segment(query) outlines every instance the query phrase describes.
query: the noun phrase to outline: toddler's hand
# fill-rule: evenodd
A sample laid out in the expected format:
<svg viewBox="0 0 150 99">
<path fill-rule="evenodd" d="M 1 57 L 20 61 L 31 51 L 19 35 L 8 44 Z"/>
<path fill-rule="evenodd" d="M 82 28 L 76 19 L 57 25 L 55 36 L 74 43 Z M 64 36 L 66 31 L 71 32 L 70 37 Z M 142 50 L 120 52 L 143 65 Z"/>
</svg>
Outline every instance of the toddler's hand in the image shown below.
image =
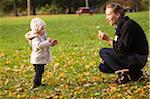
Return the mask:
<svg viewBox="0 0 150 99">
<path fill-rule="evenodd" d="M 38 36 L 38 34 L 34 33 L 31 32 L 33 31 L 29 31 L 29 32 L 25 34 L 25 38 L 28 40 L 32 40 L 34 38 Z"/>
<path fill-rule="evenodd" d="M 53 46 L 57 44 L 58 44 L 58 40 L 53 40 L 51 41 L 52 45 Z"/>
<path fill-rule="evenodd" d="M 49 37 L 47 39 L 50 43 L 53 39 Z"/>
</svg>

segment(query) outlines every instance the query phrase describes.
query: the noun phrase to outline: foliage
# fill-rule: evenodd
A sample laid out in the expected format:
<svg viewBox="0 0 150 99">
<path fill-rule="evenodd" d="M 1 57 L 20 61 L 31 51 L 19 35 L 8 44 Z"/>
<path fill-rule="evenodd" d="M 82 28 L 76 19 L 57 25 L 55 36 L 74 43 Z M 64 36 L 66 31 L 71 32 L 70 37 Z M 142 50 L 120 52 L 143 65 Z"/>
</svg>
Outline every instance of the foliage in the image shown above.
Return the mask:
<svg viewBox="0 0 150 99">
<path fill-rule="evenodd" d="M 103 14 L 99 15 L 92 15 L 94 16 L 84 15 L 80 16 L 74 15 L 60 15 L 42 16 L 38 16 L 47 22 L 47 30 L 50 36 L 59 40 L 59 44 L 51 49 L 53 55 L 54 61 L 47 66 L 44 73 L 43 78 L 43 82 L 47 86 L 40 87 L 36 90 L 31 89 L 33 84 L 34 68 L 29 62 L 30 51 L 30 47 L 26 41 L 23 35 L 29 30 L 29 23 L 32 17 L 2 17 L 0 20 L 0 59 L 0 98 L 4 99 L 15 98 L 29 98 L 33 99 L 40 98 L 40 99 L 47 98 L 90 98 L 115 99 L 120 98 L 127 99 L 135 99 L 140 98 L 149 99 L 150 97 L 149 95 L 150 83 L 148 78 L 143 80 L 144 81 L 131 82 L 127 84 L 119 85 L 113 84 L 112 81 L 116 79 L 116 75 L 112 74 L 106 74 L 102 73 L 98 70 L 99 58 L 99 49 L 103 47 L 109 47 L 105 41 L 98 40 L 96 26 L 99 25 L 102 31 L 113 37 L 113 28 L 108 25 Z M 129 13 L 128 15 L 132 18 L 136 20 L 143 28 L 146 34 L 148 38 L 150 33 L 149 28 L 149 21 L 144 21 L 149 19 L 148 12 L 140 12 L 138 13 Z M 144 70 L 149 73 L 149 61 Z"/>
<path fill-rule="evenodd" d="M 134 10 L 136 10 L 136 6 L 139 8 L 137 9 L 141 11 L 144 10 L 149 10 L 149 0 L 109 0 L 106 2 L 117 2 L 121 4 L 129 7 L 133 9 Z"/>
<path fill-rule="evenodd" d="M 58 14 L 62 12 L 62 9 L 58 6 L 54 4 L 49 5 L 47 4 L 46 3 L 45 7 L 41 7 L 39 11 L 37 12 L 41 13 L 54 14 Z"/>
<path fill-rule="evenodd" d="M 36 14 L 36 11 L 42 13 L 47 13 L 47 12 L 47 10 L 51 12 L 48 13 L 54 13 L 52 14 L 61 13 L 69 13 L 67 14 L 75 13 L 76 10 L 80 7 L 84 7 L 85 5 L 85 0 L 31 0 L 31 10 L 33 15 Z M 23 15 L 27 15 L 27 0 L 0 0 L 0 7 L 1 5 L 0 12 L 2 14 L 6 14 L 6 15 L 10 14 L 15 13 L 16 16 L 16 14 Z M 89 5 L 92 10 L 96 12 L 103 12 L 103 7 L 106 2 L 112 2 L 116 1 L 121 3 L 132 8 L 134 8 L 135 3 L 132 1 L 138 1 L 139 8 L 140 12 L 142 10 L 148 10 L 149 8 L 149 0 L 87 0 L 89 1 Z M 46 11 L 46 12 L 44 12 L 42 11 Z M 48 6 L 49 4 L 49 8 Z M 15 6 L 17 7 L 14 7 Z"/>
<path fill-rule="evenodd" d="M 141 4 L 140 2 L 140 8 L 141 12 L 143 10 L 149 10 L 149 2 L 150 4 L 149 0 L 140 0 Z"/>
<path fill-rule="evenodd" d="M 12 1 L 12 0 L 11 1 L 7 0 L 6 0 L 4 1 L 3 1 L 0 3 L 1 7 L 1 11 L 4 12 L 5 10 L 5 13 L 9 13 L 7 12 L 13 8 Z"/>
</svg>

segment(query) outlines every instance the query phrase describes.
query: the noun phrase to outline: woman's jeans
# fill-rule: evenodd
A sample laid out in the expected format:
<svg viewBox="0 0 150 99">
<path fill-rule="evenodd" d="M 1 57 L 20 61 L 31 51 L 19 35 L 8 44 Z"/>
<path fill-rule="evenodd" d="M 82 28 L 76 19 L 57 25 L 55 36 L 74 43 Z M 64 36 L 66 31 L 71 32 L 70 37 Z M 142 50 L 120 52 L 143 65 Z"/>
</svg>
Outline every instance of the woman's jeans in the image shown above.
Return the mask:
<svg viewBox="0 0 150 99">
<path fill-rule="evenodd" d="M 118 56 L 114 50 L 115 49 L 109 48 L 102 48 L 100 51 L 100 56 L 104 62 L 105 63 L 101 63 L 99 66 L 100 71 L 104 72 L 105 73 L 113 73 L 118 70 L 123 69 L 130 69 L 130 71 L 137 72 L 141 70 L 144 66 L 145 64 L 144 65 L 140 63 L 137 57 L 135 56 L 137 55 L 131 54 L 127 55 L 129 56 L 124 56 L 120 58 L 119 56 L 118 58 Z"/>
</svg>

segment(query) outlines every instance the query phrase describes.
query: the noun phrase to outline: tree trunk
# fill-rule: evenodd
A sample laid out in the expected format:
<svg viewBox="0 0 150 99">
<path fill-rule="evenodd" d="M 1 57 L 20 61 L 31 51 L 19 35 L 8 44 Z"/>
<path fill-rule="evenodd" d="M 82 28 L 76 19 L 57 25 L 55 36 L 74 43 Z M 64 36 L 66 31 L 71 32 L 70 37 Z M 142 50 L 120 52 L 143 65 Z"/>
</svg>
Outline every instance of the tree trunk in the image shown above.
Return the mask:
<svg viewBox="0 0 150 99">
<path fill-rule="evenodd" d="M 68 8 L 66 10 L 66 14 L 71 14 L 72 12 L 71 13 L 72 4 L 72 0 L 69 0 L 68 4 Z"/>
<path fill-rule="evenodd" d="M 139 1 L 137 0 L 133 0 L 133 3 L 134 11 L 138 11 L 139 9 Z"/>
<path fill-rule="evenodd" d="M 13 7 L 15 16 L 18 16 L 17 4 L 17 0 L 14 0 L 14 2 Z"/>
<path fill-rule="evenodd" d="M 32 10 L 33 15 L 36 15 L 36 8 L 34 6 Z"/>
<path fill-rule="evenodd" d="M 27 0 L 27 12 L 28 16 L 30 16 L 31 10 L 31 4 L 30 0 Z"/>
<path fill-rule="evenodd" d="M 36 15 L 36 3 L 32 1 L 31 5 L 32 3 L 32 15 Z"/>
<path fill-rule="evenodd" d="M 85 0 L 85 6 L 88 7 L 89 7 L 89 1 L 87 0 Z"/>
</svg>

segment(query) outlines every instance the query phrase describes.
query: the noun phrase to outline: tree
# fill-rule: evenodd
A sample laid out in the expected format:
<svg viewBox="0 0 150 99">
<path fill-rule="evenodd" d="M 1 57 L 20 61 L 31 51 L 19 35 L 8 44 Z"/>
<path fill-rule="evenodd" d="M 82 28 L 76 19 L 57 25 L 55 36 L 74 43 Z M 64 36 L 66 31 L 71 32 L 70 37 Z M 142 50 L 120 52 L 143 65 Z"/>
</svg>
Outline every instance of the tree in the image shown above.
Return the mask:
<svg viewBox="0 0 150 99">
<path fill-rule="evenodd" d="M 90 7 L 93 11 L 97 12 L 97 10 L 99 11 L 103 11 L 103 7 L 105 3 L 109 1 L 110 2 L 118 2 L 126 6 L 128 6 L 136 11 L 143 10 L 148 10 L 149 8 L 149 0 L 0 0 L 0 12 L 4 14 L 12 14 L 12 11 L 15 16 L 21 15 L 25 15 L 29 14 L 36 15 L 37 11 L 38 11 L 42 8 L 46 8 L 46 6 L 47 4 L 49 8 L 46 9 L 52 9 L 56 10 L 51 12 L 56 14 L 59 13 L 65 13 L 69 14 L 73 13 L 80 7 Z M 25 5 L 28 5 L 28 13 L 27 10 L 27 6 Z M 30 6 L 29 4 L 30 1 Z"/>
<path fill-rule="evenodd" d="M 87 0 L 85 0 L 85 6 L 88 7 L 89 7 L 89 1 Z"/>
<path fill-rule="evenodd" d="M 134 11 L 139 11 L 139 0 L 133 0 L 133 7 Z"/>
<path fill-rule="evenodd" d="M 17 4 L 17 0 L 14 0 L 13 9 L 14 7 L 14 12 L 15 16 L 18 16 Z"/>
<path fill-rule="evenodd" d="M 27 10 L 28 16 L 30 16 L 31 10 L 31 4 L 30 0 L 27 0 Z"/>
</svg>

